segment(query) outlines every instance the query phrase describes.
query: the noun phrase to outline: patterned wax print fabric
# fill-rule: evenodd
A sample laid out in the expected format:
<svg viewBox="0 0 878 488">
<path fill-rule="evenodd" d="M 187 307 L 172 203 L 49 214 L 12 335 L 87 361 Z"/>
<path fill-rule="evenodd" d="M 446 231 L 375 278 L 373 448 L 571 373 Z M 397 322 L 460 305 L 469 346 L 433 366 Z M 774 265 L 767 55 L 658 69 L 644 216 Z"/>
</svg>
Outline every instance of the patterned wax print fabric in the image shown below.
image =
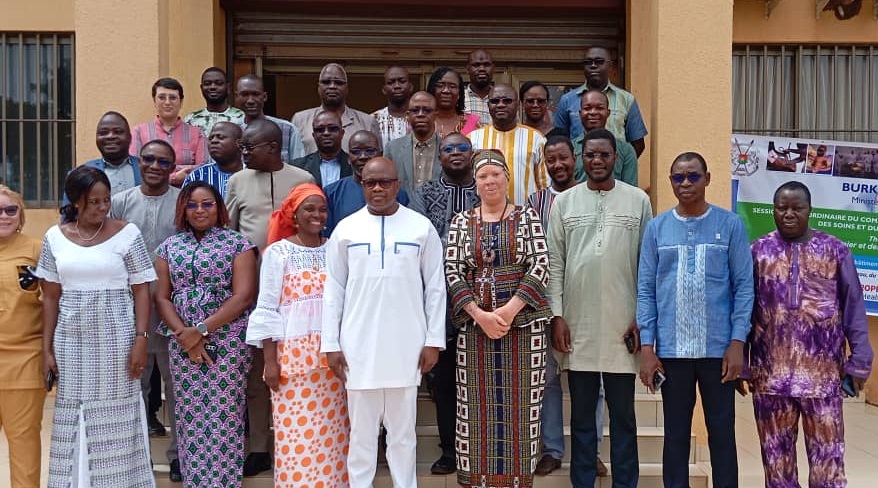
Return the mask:
<svg viewBox="0 0 878 488">
<path fill-rule="evenodd" d="M 135 338 L 135 314 L 130 285 L 148 283 L 156 279 L 150 256 L 138 229 L 133 223 L 128 225 L 106 241 L 85 248 L 68 240 L 58 226 L 51 227 L 45 236 L 36 274 L 42 279 L 60 284 L 62 289 L 53 346 L 59 372 L 49 459 L 48 488 L 88 487 L 116 487 L 150 488 L 155 486 L 150 460 L 145 413 L 139 379 L 129 378 L 127 364 Z"/>
<path fill-rule="evenodd" d="M 271 392 L 275 441 L 274 481 L 276 487 L 302 488 L 331 487 L 344 488 L 348 486 L 346 455 L 348 449 L 350 425 L 347 409 L 346 391 L 343 384 L 328 367 L 325 354 L 320 353 L 324 282 L 326 278 L 325 244 L 315 248 L 299 246 L 287 240 L 280 240 L 270 245 L 263 255 L 260 276 L 260 292 L 256 307 L 249 319 L 247 338 L 248 344 L 261 346 L 264 339 L 271 339 L 276 346 L 280 372 L 279 390 Z"/>
<path fill-rule="evenodd" d="M 176 340 L 169 340 L 169 353 L 175 395 L 179 459 L 185 487 L 242 487 L 244 452 L 244 424 L 246 396 L 246 384 L 251 362 L 251 353 L 245 342 L 248 309 L 234 320 L 211 333 L 206 340 L 216 347 L 216 358 L 213 365 L 193 363 Z M 157 256 L 167 261 L 172 285 L 172 300 L 179 317 L 191 327 L 214 313 L 232 294 L 232 268 L 236 256 L 256 249 L 246 237 L 234 231 L 213 227 L 198 240 L 191 231 L 183 231 L 167 239 L 156 251 Z M 162 332 L 168 334 L 167 326 L 162 323 Z"/>
<path fill-rule="evenodd" d="M 533 486 L 533 474 L 541 452 L 540 431 L 541 408 L 545 379 L 547 342 L 545 329 L 551 316 L 545 297 L 548 267 L 547 246 L 539 217 L 531 208 L 516 207 L 508 218 L 492 223 L 480 223 L 477 209 L 464 212 L 456 216 L 450 227 L 446 257 L 446 271 L 454 323 L 462 329 L 457 338 L 457 423 L 456 428 L 457 482 L 466 487 L 528 488 Z M 469 317 L 462 308 L 473 300 L 486 310 L 496 309 L 518 295 L 527 305 L 516 317 L 508 334 L 499 339 L 490 339 Z"/>
</svg>

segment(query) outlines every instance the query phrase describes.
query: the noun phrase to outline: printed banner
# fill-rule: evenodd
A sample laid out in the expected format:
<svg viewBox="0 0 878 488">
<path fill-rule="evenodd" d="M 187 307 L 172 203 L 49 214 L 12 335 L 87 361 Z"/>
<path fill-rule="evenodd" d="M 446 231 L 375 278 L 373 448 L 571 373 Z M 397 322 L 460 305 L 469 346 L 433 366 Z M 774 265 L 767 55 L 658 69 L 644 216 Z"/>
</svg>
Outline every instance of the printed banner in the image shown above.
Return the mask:
<svg viewBox="0 0 878 488">
<path fill-rule="evenodd" d="M 797 180 L 808 186 L 812 195 L 811 227 L 832 234 L 845 242 L 852 251 L 865 297 L 867 314 L 878 315 L 878 214 L 875 209 L 878 198 L 878 144 L 733 134 L 731 140 L 732 206 L 743 220 L 751 241 L 775 229 L 773 214 L 773 195 L 778 186 L 790 180 Z"/>
</svg>

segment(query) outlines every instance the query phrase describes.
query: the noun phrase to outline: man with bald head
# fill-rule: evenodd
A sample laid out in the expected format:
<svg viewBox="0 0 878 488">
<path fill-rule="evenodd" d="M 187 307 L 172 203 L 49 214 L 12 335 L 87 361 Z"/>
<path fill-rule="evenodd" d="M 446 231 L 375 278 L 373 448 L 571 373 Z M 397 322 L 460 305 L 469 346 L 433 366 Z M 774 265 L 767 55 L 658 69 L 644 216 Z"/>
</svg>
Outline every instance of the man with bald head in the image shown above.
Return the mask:
<svg viewBox="0 0 878 488">
<path fill-rule="evenodd" d="M 217 188 L 225 200 L 227 198 L 227 184 L 233 174 L 244 168 L 238 143 L 242 136 L 242 131 L 239 125 L 226 121 L 220 121 L 213 125 L 208 136 L 208 143 L 210 162 L 198 168 L 188 175 L 184 181 L 183 187 L 194 181 L 204 181 Z"/>
<path fill-rule="evenodd" d="M 439 156 L 439 137 L 436 131 L 436 100 L 429 92 L 419 91 L 410 97 L 407 109 L 407 120 L 412 129 L 411 133 L 388 144 L 385 149 L 385 155 L 395 163 L 400 177 L 401 187 L 411 194 L 416 187 L 427 181 L 438 179 L 441 173 L 441 164 Z"/>
<path fill-rule="evenodd" d="M 272 212 L 280 207 L 291 190 L 297 185 L 315 180 L 307 171 L 284 163 L 281 154 L 283 134 L 280 128 L 273 122 L 264 118 L 258 118 L 249 122 L 240 139 L 239 146 L 246 168 L 232 175 L 228 182 L 226 203 L 230 219 L 229 227 L 244 234 L 262 251 L 266 246 L 268 224 Z M 252 365 L 248 378 L 247 393 L 250 453 L 244 463 L 244 476 L 252 476 L 272 468 L 270 453 L 272 441 L 269 391 L 262 378 L 264 363 L 262 350 L 254 347 Z"/>
<path fill-rule="evenodd" d="M 641 115 L 639 107 L 633 94 L 609 82 L 610 70 L 614 63 L 609 50 L 603 47 L 596 46 L 587 49 L 583 61 L 586 80 L 584 84 L 564 94 L 558 104 L 553 121 L 555 127 L 567 130 L 571 139 L 575 139 L 585 132 L 579 116 L 582 96 L 587 90 L 600 90 L 608 96 L 610 115 L 606 128 L 612 132 L 617 140 L 624 140 L 632 145 L 638 157 L 645 148 L 644 139 L 648 132 Z"/>
<path fill-rule="evenodd" d="M 340 117 L 336 112 L 328 111 L 322 111 L 315 116 L 312 123 L 312 136 L 316 142 L 318 150 L 295 160 L 291 164 L 309 172 L 315 180 L 318 186 L 325 187 L 337 181 L 341 178 L 352 174 L 347 155 L 342 149 L 341 142 L 345 132 L 341 125 Z"/>
<path fill-rule="evenodd" d="M 491 119 L 491 125 L 480 128 L 469 134 L 474 150 L 493 149 L 501 151 L 505 157 L 510 180 L 508 199 L 516 205 L 525 205 L 530 195 L 547 187 L 549 183 L 549 178 L 543 155 L 543 151 L 546 139 L 540 132 L 517 121 L 519 106 L 518 92 L 506 83 L 496 83 L 491 91 L 488 103 Z"/>
<path fill-rule="evenodd" d="M 325 226 L 324 235 L 330 236 L 338 223 L 346 217 L 363 208 L 366 202 L 362 185 L 362 170 L 366 163 L 372 159 L 383 155 L 379 138 L 373 132 L 362 130 L 353 134 L 349 141 L 348 152 L 348 158 L 351 174 L 323 188 L 327 201 L 328 216 Z M 409 202 L 409 197 L 405 190 L 401 188 L 396 197 L 399 203 L 407 206 Z"/>
<path fill-rule="evenodd" d="M 317 150 L 317 145 L 312 134 L 313 121 L 317 114 L 323 111 L 332 111 L 338 114 L 346 134 L 342 139 L 342 148 L 347 146 L 350 135 L 359 130 L 369 130 L 381 138 L 381 131 L 377 120 L 367 113 L 346 106 L 346 100 L 348 92 L 348 80 L 347 75 L 343 67 L 336 63 L 329 63 L 321 70 L 318 81 L 318 93 L 322 105 L 295 113 L 291 122 L 297 127 L 302 135 L 306 153 L 311 153 Z"/>
<path fill-rule="evenodd" d="M 387 431 L 387 457 L 394 487 L 416 488 L 416 433 L 415 429 L 417 390 L 422 375 L 433 369 L 445 344 L 446 285 L 444 281 L 443 248 L 438 234 L 428 219 L 398 203 L 396 197 L 400 186 L 394 162 L 381 156 L 367 162 L 361 174 L 366 206 L 340 222 L 326 245 L 327 278 L 325 282 L 321 352 L 326 353 L 330 368 L 346 385 L 351 426 L 348 469 L 351 488 L 370 488 L 375 476 L 379 426 L 382 421 Z"/>
<path fill-rule="evenodd" d="M 467 62 L 467 71 L 469 75 L 469 83 L 464 91 L 465 111 L 480 116 L 480 125 L 485 126 L 491 123 L 490 111 L 487 103 L 493 86 L 494 64 L 492 56 L 489 52 L 483 49 L 476 49 L 469 54 Z"/>
<path fill-rule="evenodd" d="M 307 153 L 302 140 L 302 133 L 296 126 L 285 120 L 265 115 L 264 106 L 268 99 L 268 95 L 264 88 L 264 84 L 261 78 L 254 74 L 247 74 L 238 79 L 235 92 L 235 103 L 244 113 L 244 121 L 241 128 L 245 130 L 251 122 L 258 119 L 266 119 L 271 121 L 280 128 L 282 135 L 280 154 L 283 161 L 289 163 L 298 158 L 302 157 Z"/>
<path fill-rule="evenodd" d="M 384 73 L 384 84 L 381 91 L 387 97 L 388 105 L 370 114 L 378 121 L 383 145 L 386 146 L 390 141 L 402 137 L 411 131 L 406 116 L 406 112 L 409 99 L 413 93 L 414 87 L 410 80 L 409 71 L 404 67 L 395 65 L 387 68 Z"/>
</svg>

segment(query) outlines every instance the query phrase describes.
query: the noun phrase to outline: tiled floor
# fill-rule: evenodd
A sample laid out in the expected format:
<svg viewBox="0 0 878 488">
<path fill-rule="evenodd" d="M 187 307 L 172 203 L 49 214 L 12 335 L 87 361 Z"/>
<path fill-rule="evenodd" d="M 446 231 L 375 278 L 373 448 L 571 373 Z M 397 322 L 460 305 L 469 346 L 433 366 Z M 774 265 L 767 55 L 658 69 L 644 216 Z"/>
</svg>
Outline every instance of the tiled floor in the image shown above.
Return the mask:
<svg viewBox="0 0 878 488">
<path fill-rule="evenodd" d="M 846 402 L 844 408 L 846 431 L 846 469 L 850 488 L 873 488 L 878 486 L 878 407 L 859 402 Z M 759 448 L 751 406 L 748 399 L 739 398 L 737 408 L 737 436 L 741 479 L 740 487 L 745 488 L 757 488 L 762 486 L 763 480 Z M 45 407 L 42 437 L 43 441 L 43 486 L 45 486 L 45 474 L 47 470 L 48 446 L 51 431 L 52 399 L 50 398 Z M 3 435 L 3 439 L 0 443 L 0 488 L 9 487 L 9 474 L 8 467 L 9 451 Z M 800 484 L 807 487 L 807 464 L 803 444 L 800 438 L 799 446 Z"/>
</svg>

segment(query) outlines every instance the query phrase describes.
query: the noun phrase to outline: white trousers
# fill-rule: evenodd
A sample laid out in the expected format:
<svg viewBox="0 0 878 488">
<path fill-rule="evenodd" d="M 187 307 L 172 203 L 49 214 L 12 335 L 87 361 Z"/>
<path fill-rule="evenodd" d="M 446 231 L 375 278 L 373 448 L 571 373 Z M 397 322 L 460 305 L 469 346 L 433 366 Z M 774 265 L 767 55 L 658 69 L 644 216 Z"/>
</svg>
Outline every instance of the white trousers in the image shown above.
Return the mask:
<svg viewBox="0 0 878 488">
<path fill-rule="evenodd" d="M 387 433 L 387 444 L 386 455 L 394 488 L 417 488 L 416 461 L 416 430 L 417 386 L 401 388 L 392 388 L 365 390 L 348 390 L 348 406 L 351 427 L 348 460 L 348 470 L 351 488 L 372 488 L 376 470 L 379 431 L 382 421 Z"/>
</svg>

